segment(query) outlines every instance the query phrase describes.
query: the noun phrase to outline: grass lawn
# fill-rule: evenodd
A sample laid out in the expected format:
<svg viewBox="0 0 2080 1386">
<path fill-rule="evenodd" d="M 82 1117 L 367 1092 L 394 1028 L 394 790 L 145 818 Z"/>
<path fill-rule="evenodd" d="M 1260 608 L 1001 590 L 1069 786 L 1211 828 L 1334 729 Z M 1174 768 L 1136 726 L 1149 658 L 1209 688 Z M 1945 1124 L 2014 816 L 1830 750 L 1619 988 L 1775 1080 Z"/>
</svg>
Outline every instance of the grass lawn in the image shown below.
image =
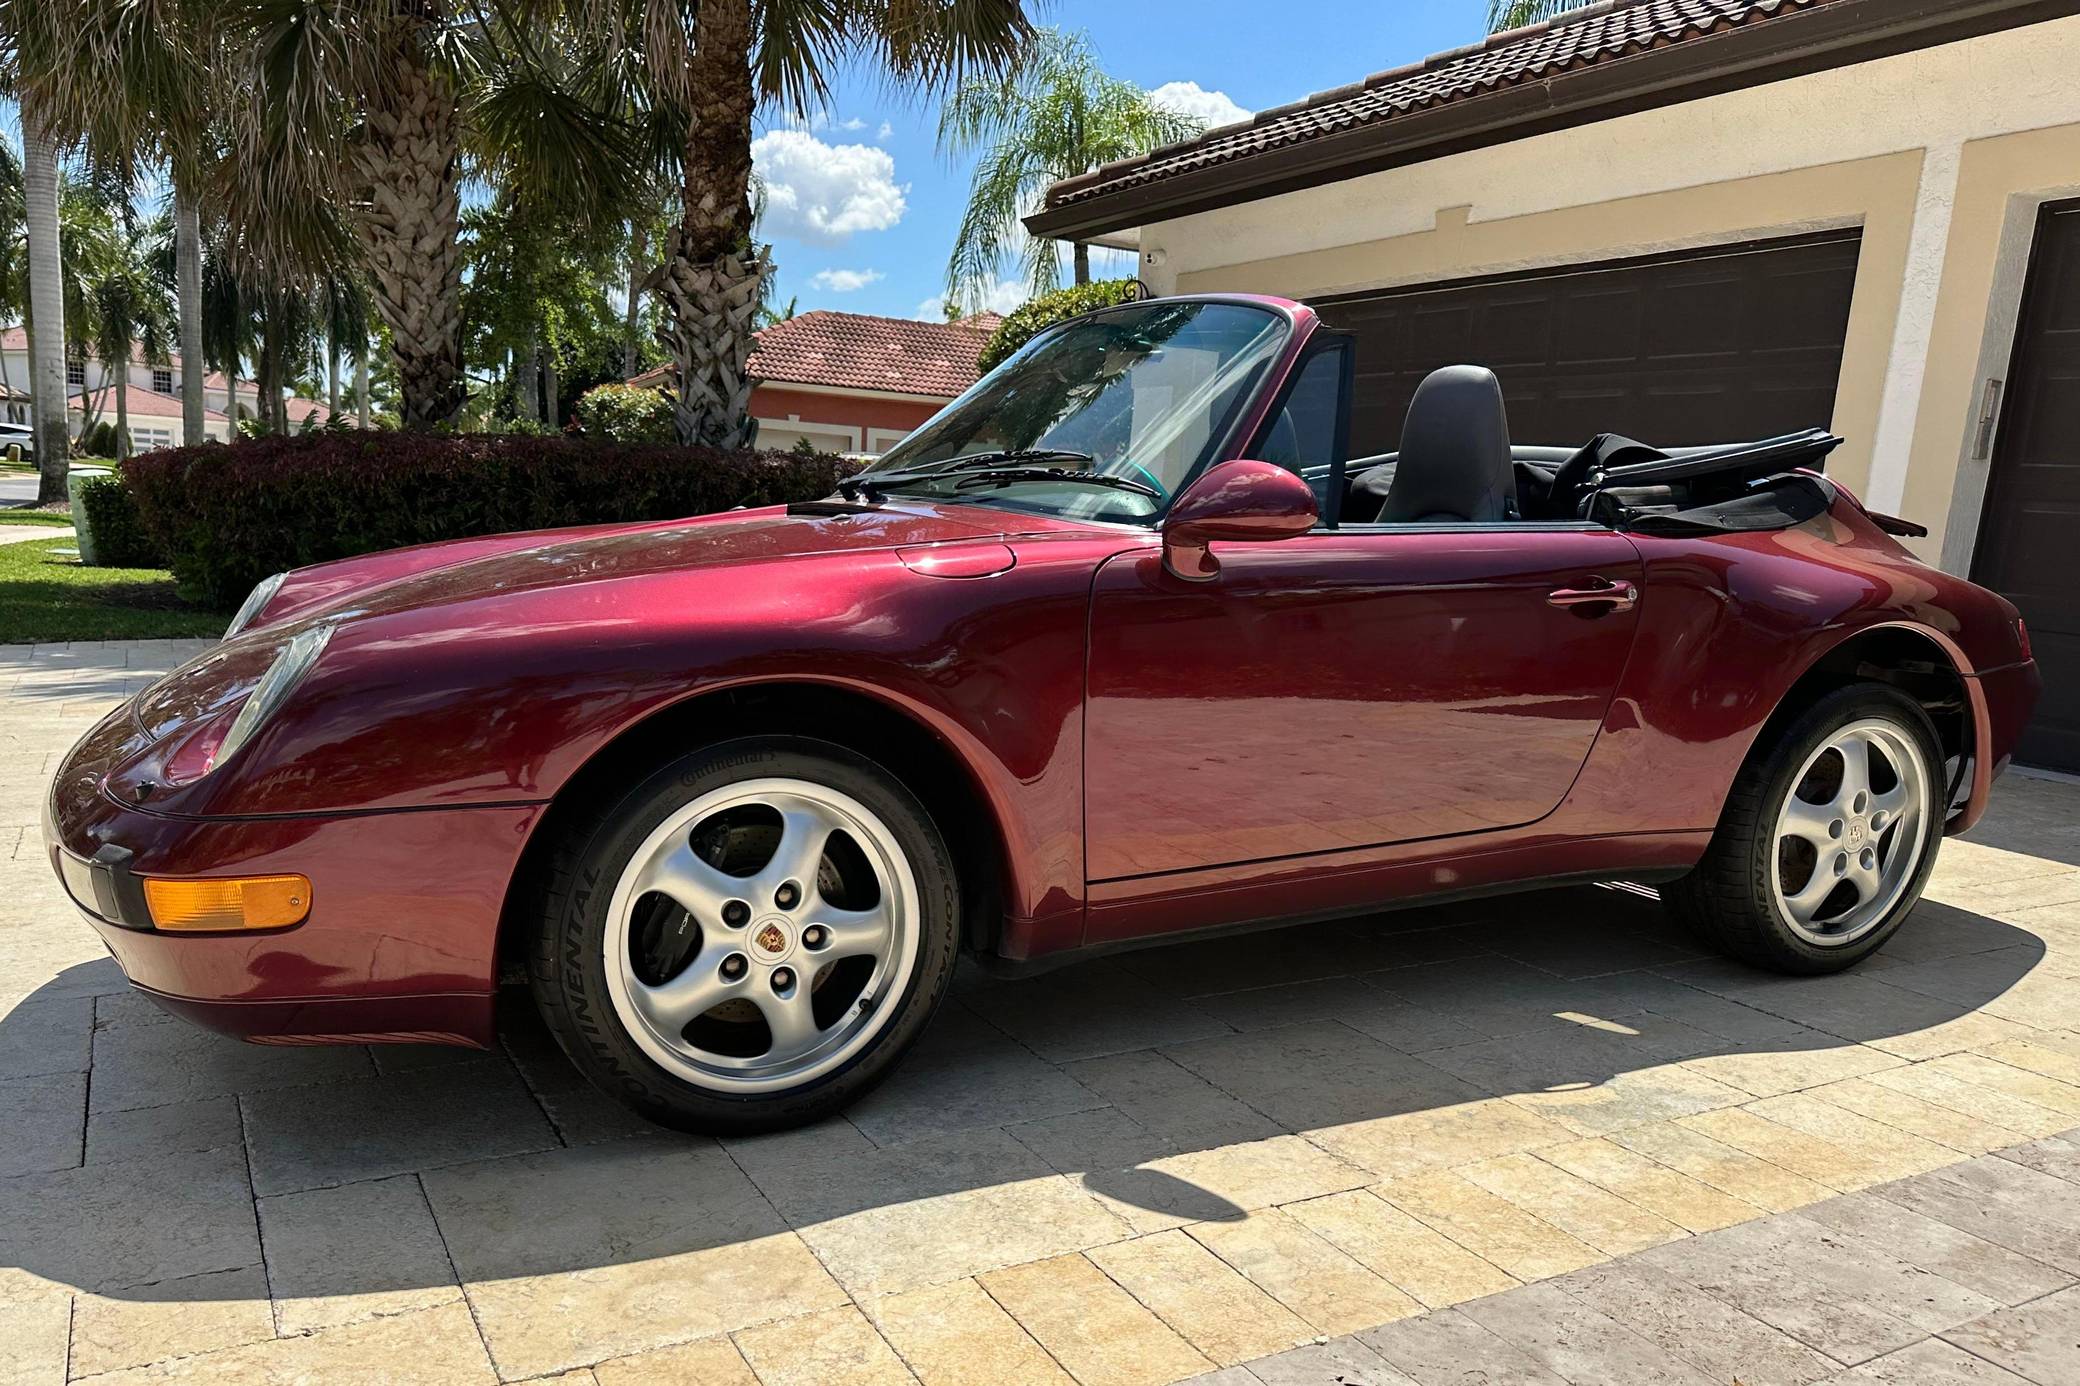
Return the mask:
<svg viewBox="0 0 2080 1386">
<path fill-rule="evenodd" d="M 0 509 L 0 524 L 13 525 L 31 525 L 69 527 L 72 522 L 69 512 L 57 512 L 26 509 Z"/>
<path fill-rule="evenodd" d="M 205 610 L 181 600 L 167 571 L 147 569 L 86 568 L 54 551 L 75 547 L 74 538 L 64 536 L 0 546 L 0 644 L 84 640 L 200 637 L 220 634 L 230 614 Z"/>
</svg>

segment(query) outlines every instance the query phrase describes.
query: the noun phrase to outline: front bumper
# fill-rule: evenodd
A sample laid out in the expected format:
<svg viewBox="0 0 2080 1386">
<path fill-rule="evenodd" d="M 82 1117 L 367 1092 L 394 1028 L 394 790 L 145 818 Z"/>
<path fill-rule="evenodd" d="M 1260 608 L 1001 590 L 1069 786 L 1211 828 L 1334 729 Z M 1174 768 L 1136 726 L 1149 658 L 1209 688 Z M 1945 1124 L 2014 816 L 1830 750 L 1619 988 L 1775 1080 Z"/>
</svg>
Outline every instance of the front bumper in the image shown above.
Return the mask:
<svg viewBox="0 0 2080 1386">
<path fill-rule="evenodd" d="M 402 1040 L 490 1043 L 498 924 L 515 866 L 545 806 L 531 805 L 256 819 L 186 820 L 118 802 L 103 789 L 108 769 L 137 753 L 140 735 L 126 707 L 103 720 L 68 754 L 54 781 L 43 820 L 47 855 L 68 895 L 134 984 L 175 1011 L 216 1029 L 264 1042 L 297 1043 Z M 312 913 L 298 926 L 275 931 L 210 934 L 157 932 L 144 905 L 141 878 L 248 876 L 297 873 L 312 880 Z"/>
</svg>

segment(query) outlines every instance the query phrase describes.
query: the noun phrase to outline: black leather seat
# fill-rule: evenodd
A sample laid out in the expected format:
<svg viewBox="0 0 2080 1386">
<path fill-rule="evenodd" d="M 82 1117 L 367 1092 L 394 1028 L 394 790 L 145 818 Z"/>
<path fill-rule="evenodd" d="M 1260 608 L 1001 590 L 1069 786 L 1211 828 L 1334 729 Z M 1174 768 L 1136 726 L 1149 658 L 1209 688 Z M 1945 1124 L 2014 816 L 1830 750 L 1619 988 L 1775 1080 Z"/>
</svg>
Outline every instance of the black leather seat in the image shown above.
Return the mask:
<svg viewBox="0 0 2080 1386">
<path fill-rule="evenodd" d="M 1516 517 L 1515 476 L 1503 395 L 1496 376 L 1485 368 L 1461 365 L 1437 369 L 1418 387 L 1407 416 L 1396 470 L 1378 523 L 1492 523 Z"/>
</svg>

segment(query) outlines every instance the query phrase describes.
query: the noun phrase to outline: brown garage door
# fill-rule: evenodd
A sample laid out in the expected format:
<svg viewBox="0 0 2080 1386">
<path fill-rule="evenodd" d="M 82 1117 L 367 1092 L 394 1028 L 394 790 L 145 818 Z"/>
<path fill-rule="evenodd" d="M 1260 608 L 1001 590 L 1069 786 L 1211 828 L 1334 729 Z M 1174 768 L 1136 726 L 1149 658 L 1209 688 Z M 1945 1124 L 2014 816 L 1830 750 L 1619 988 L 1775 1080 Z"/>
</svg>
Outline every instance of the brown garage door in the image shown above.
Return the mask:
<svg viewBox="0 0 2080 1386">
<path fill-rule="evenodd" d="M 1860 232 L 1729 246 L 1707 251 L 1322 300 L 1315 305 L 1326 321 L 1358 335 L 1352 449 L 1359 456 L 1395 450 L 1409 400 L 1423 377 L 1442 364 L 1475 363 L 1495 369 L 1505 388 L 1513 437 L 1524 444 L 1575 445 L 1608 431 L 1667 446 L 1743 440 L 1830 425 L 1860 246 Z"/>
<path fill-rule="evenodd" d="M 2080 772 L 2080 560 L 2074 553 L 2080 541 L 2080 202 L 2048 205 L 2040 216 L 2010 378 L 2008 399 L 1995 448 L 1972 576 L 2015 602 L 2028 624 L 2046 685 L 2043 701 L 2016 754 L 2024 762 Z"/>
</svg>

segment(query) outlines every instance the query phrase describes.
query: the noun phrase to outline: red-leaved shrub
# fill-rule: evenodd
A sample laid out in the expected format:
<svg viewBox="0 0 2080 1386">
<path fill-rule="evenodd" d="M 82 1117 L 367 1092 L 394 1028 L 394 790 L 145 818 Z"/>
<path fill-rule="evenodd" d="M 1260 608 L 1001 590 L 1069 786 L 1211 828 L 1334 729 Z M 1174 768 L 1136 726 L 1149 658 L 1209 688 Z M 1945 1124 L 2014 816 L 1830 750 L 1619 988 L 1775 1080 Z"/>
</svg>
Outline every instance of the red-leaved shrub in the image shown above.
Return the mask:
<svg viewBox="0 0 2080 1386">
<path fill-rule="evenodd" d="M 163 549 L 185 594 L 220 607 L 235 606 L 256 582 L 276 571 L 395 547 L 485 534 L 606 522 L 662 519 L 824 497 L 857 465 L 835 457 L 506 435 L 445 435 L 340 430 L 150 452 L 129 461 L 122 471 L 145 527 Z"/>
</svg>

